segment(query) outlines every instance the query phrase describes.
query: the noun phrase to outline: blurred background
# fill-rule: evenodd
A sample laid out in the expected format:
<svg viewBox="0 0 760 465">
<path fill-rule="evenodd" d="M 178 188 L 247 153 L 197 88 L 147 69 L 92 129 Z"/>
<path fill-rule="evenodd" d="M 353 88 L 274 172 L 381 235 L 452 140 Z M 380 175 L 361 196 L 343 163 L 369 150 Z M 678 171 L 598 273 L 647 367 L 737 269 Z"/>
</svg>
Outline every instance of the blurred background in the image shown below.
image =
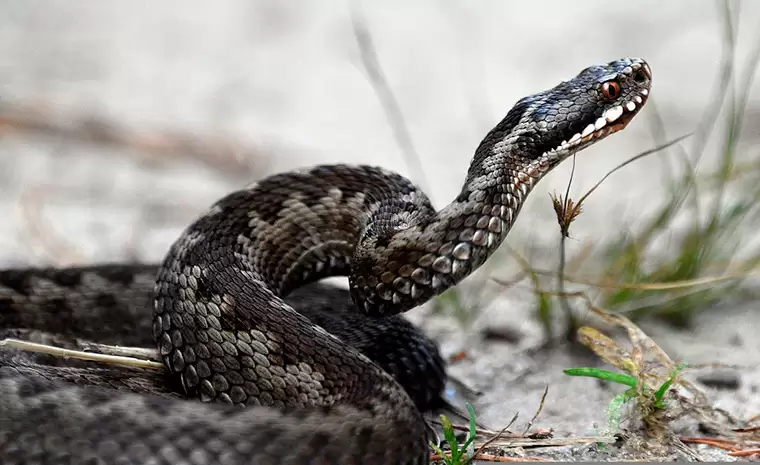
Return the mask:
<svg viewBox="0 0 760 465">
<path fill-rule="evenodd" d="M 220 2 L 162 1 L 145 6 L 112 0 L 77 2 L 6 0 L 0 6 L 0 262 L 1 266 L 64 265 L 120 261 L 158 261 L 183 228 L 223 194 L 269 174 L 316 163 L 372 163 L 396 170 L 424 185 L 438 208 L 457 195 L 475 147 L 520 97 L 552 87 L 590 65 L 630 55 L 649 61 L 654 77 L 650 102 L 628 128 L 578 155 L 569 194 L 576 201 L 610 170 L 632 157 L 684 134 L 694 134 L 680 143 L 628 165 L 608 178 L 586 201 L 565 242 L 566 272 L 578 279 L 567 288 L 587 292 L 597 305 L 633 316 L 676 361 L 760 364 L 760 346 L 751 327 L 758 322 L 752 282 L 758 256 L 753 241 L 757 225 L 756 199 L 760 198 L 760 92 L 754 80 L 758 57 L 760 2 L 699 0 L 618 2 L 545 0 L 529 2 L 398 1 L 382 2 L 241 0 Z M 548 292 L 557 289 L 556 279 L 535 270 L 558 270 L 560 233 L 549 193 L 566 193 L 572 167 L 569 161 L 550 174 L 533 192 L 501 256 L 456 291 L 412 314 L 455 360 L 450 369 L 483 394 L 476 404 L 484 420 L 501 425 L 524 405 L 537 405 L 544 383 L 554 383 L 542 421 L 562 432 L 593 432 L 611 394 L 588 380 L 562 377 L 561 369 L 578 364 L 567 354 L 525 352 L 563 331 L 565 304 Z M 757 370 L 741 372 L 738 387 L 718 400 L 749 415 L 760 378 Z M 702 279 L 704 283 L 662 292 L 635 288 L 642 283 L 675 283 Z M 487 278 L 507 279 L 534 276 L 507 288 Z M 589 316 L 583 302 L 571 302 L 578 317 Z M 587 285 L 600 282 L 634 284 L 634 288 Z"/>
</svg>

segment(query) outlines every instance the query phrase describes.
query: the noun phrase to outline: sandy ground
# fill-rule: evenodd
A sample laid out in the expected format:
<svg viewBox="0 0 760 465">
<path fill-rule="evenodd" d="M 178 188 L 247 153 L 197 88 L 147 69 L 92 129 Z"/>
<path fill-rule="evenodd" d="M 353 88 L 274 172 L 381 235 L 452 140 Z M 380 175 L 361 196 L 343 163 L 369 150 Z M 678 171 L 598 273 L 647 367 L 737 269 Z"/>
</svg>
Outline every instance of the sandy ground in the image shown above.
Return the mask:
<svg viewBox="0 0 760 465">
<path fill-rule="evenodd" d="M 456 194 L 476 143 L 521 96 L 552 86 L 591 64 L 629 55 L 647 58 L 654 72 L 653 99 L 670 137 L 693 131 L 706 107 L 719 74 L 722 41 L 716 2 L 692 0 L 603 3 L 598 1 L 476 2 L 434 1 L 365 3 L 362 10 L 384 72 L 401 107 L 425 171 L 421 175 L 408 167 L 364 70 L 352 29 L 348 2 L 232 1 L 217 3 L 166 1 L 143 7 L 116 1 L 65 3 L 45 1 L 7 0 L 0 5 L 0 115 L 17 123 L 0 127 L 0 265 L 67 264 L 125 260 L 157 261 L 183 227 L 214 200 L 251 179 L 298 166 L 332 162 L 376 163 L 397 170 L 424 184 L 438 206 Z M 565 377 L 561 369 L 590 362 L 568 350 L 536 351 L 542 332 L 532 317 L 532 301 L 526 292 L 512 291 L 489 303 L 483 314 L 465 331 L 449 319 L 425 316 L 427 309 L 417 310 L 410 318 L 422 322 L 449 355 L 466 349 L 468 357 L 450 368 L 452 373 L 483 393 L 474 403 L 481 421 L 494 427 L 505 424 L 518 410 L 521 415 L 513 430 L 520 431 L 532 415 L 546 383 L 550 386 L 546 405 L 534 428 L 553 428 L 555 437 L 593 435 L 604 421 L 604 408 L 617 391 L 586 379 Z M 738 378 L 738 388 L 707 391 L 716 404 L 745 419 L 760 412 L 760 345 L 756 336 L 757 308 L 751 302 L 708 311 L 689 331 L 677 331 L 652 322 L 644 328 L 674 359 L 697 363 L 719 362 L 747 366 L 721 375 Z M 586 243 L 608 240 L 664 200 L 663 161 L 667 154 L 643 160 L 608 181 L 588 202 L 584 213 L 574 225 L 568 252 L 572 257 Z M 555 266 L 557 229 L 547 192 L 564 189 L 571 169 L 565 164 L 543 180 L 531 197 L 508 243 L 517 250 L 536 248 L 547 266 Z M 653 145 L 654 117 L 647 108 L 627 130 L 587 150 L 578 161 L 572 192 L 583 193 L 611 167 Z M 756 37 L 759 2 L 742 1 L 736 54 L 741 65 Z M 760 141 L 760 91 L 750 97 L 747 125 L 737 150 L 739 160 L 757 152 Z M 625 458 L 624 451 L 586 446 L 553 451 L 561 460 Z M 484 328 L 507 326 L 520 335 L 518 342 L 495 342 L 482 338 Z M 165 144 L 188 133 L 194 138 L 176 150 L 148 150 Z M 101 142 L 110 126 L 131 135 L 119 143 Z M 717 158 L 718 137 L 705 144 L 705 167 Z M 19 118 L 52 125 L 20 130 L 16 126 Z M 494 273 L 508 276 L 515 266 L 506 264 Z M 707 458 L 726 458 L 706 449 L 696 449 Z M 710 370 L 688 373 L 692 380 Z M 83 133 L 101 141 L 81 141 Z"/>
</svg>

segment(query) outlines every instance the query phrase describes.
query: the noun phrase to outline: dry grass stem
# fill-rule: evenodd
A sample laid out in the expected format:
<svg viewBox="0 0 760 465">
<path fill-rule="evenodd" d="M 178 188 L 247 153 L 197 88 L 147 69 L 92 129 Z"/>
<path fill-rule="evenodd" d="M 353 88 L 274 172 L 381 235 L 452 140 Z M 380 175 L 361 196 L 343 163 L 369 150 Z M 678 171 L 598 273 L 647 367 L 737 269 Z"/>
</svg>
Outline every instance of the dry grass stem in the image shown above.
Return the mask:
<svg viewBox="0 0 760 465">
<path fill-rule="evenodd" d="M 131 130 L 118 123 L 97 115 L 81 116 L 57 113 L 47 105 L 13 105 L 5 104 L 0 106 L 0 134 L 14 132 L 35 132 L 74 141 L 103 145 L 110 145 L 132 149 L 130 155 L 137 156 L 146 162 L 163 162 L 189 158 L 197 161 L 214 170 L 236 178 L 250 178 L 253 173 L 263 170 L 267 157 L 258 149 L 233 141 L 228 137 L 211 136 L 205 137 L 179 131 L 169 131 Z"/>
<path fill-rule="evenodd" d="M 154 362 L 163 363 L 157 350 L 148 348 L 119 346 L 94 343 L 87 341 L 80 341 L 79 344 L 82 349 L 89 352 L 99 353 L 105 355 L 119 356 L 154 361 Z"/>
<path fill-rule="evenodd" d="M 382 106 L 389 124 L 393 132 L 394 138 L 415 180 L 425 192 L 430 192 L 419 155 L 416 150 L 402 111 L 398 102 L 386 78 L 381 65 L 367 24 L 359 9 L 359 2 L 351 2 L 351 17 L 354 34 L 360 54 L 362 62 L 370 83 Z"/>
<path fill-rule="evenodd" d="M 510 457 L 498 456 L 487 454 L 476 454 L 471 458 L 474 460 L 489 462 L 500 462 L 505 463 L 518 462 L 550 462 L 553 460 L 537 457 Z M 430 461 L 440 461 L 444 459 L 444 457 L 436 454 L 430 456 Z"/>
<path fill-rule="evenodd" d="M 131 357 L 90 352 L 67 349 L 15 339 L 5 339 L 0 341 L 0 347 L 4 347 L 15 349 L 47 354 L 59 357 L 93 361 L 111 365 L 132 368 L 150 369 L 160 371 L 166 370 L 163 363 Z"/>
</svg>

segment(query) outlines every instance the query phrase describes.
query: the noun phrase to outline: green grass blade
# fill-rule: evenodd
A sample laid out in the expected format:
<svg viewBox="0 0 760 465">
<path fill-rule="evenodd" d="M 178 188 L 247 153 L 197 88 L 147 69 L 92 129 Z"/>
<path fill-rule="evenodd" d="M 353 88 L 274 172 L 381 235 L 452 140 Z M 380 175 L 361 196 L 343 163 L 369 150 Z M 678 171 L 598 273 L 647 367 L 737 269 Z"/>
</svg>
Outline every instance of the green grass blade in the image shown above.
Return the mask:
<svg viewBox="0 0 760 465">
<path fill-rule="evenodd" d="M 456 452 L 458 456 L 458 445 L 455 433 L 451 422 L 445 415 L 441 415 L 440 418 L 441 420 L 444 437 L 446 441 L 449 445 L 451 449 L 452 458 Z"/>
<path fill-rule="evenodd" d="M 469 447 L 474 441 L 476 437 L 477 433 L 477 429 L 475 413 L 473 408 L 470 403 L 465 403 L 466 407 L 468 411 L 469 419 L 469 432 L 468 437 L 466 441 L 462 446 L 462 450 L 466 451 Z"/>
<path fill-rule="evenodd" d="M 680 373 L 687 365 L 686 363 L 681 363 L 672 371 L 668 378 L 659 388 L 655 393 L 654 397 L 656 404 L 660 403 L 665 394 L 669 389 L 676 378 Z"/>
<path fill-rule="evenodd" d="M 636 388 L 630 388 L 624 392 L 615 396 L 608 406 L 607 413 L 608 420 L 607 425 L 608 430 L 607 434 L 611 435 L 618 431 L 620 426 L 620 421 L 622 414 L 622 409 L 625 403 L 629 402 L 636 394 Z"/>
<path fill-rule="evenodd" d="M 628 375 L 609 371 L 597 368 L 583 367 L 579 368 L 573 368 L 564 370 L 564 374 L 571 376 L 579 376 L 596 378 L 601 380 L 613 382 L 633 388 L 637 387 L 637 381 L 635 377 Z"/>
</svg>

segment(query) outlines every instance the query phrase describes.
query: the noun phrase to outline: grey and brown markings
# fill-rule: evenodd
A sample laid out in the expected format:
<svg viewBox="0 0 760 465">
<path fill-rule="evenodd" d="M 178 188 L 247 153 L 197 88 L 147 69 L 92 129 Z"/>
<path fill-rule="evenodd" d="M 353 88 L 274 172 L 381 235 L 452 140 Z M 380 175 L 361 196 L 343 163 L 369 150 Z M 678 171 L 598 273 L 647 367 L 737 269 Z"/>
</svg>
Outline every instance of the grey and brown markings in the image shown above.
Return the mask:
<svg viewBox="0 0 760 465">
<path fill-rule="evenodd" d="M 166 383 L 135 374 L 110 373 L 94 366 L 63 366 L 42 357 L 11 351 L 0 352 L 0 457 L 4 464 L 39 463 L 96 463 L 347 464 L 427 464 L 426 425 L 420 412 L 438 400 L 445 376 L 437 346 L 397 315 L 454 286 L 482 264 L 506 237 L 532 187 L 566 157 L 625 127 L 648 99 L 651 71 L 642 59 L 624 59 L 583 70 L 578 76 L 551 89 L 520 100 L 478 146 L 459 196 L 437 212 L 422 191 L 403 176 L 376 167 L 335 165 L 272 176 L 222 199 L 183 233 L 158 268 L 93 267 L 81 270 L 23 270 L 0 272 L 0 328 L 6 333 L 76 345 L 78 338 L 113 343 L 145 344 L 153 338 L 168 370 Z M 349 275 L 350 292 L 308 283 L 333 275 Z M 176 398 L 171 381 L 181 393 L 210 402 L 190 402 Z"/>
</svg>

